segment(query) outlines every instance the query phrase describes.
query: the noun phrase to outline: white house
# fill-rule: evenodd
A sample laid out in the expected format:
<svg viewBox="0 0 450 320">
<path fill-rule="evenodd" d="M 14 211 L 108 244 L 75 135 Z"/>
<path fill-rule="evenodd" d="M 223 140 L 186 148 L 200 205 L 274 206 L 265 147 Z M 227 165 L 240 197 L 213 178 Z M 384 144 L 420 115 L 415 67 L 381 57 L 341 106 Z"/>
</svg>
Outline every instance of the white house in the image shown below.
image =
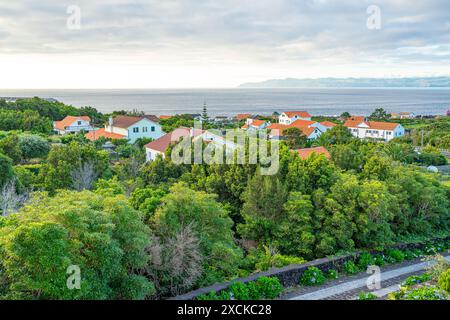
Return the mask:
<svg viewBox="0 0 450 320">
<path fill-rule="evenodd" d="M 299 120 L 290 125 L 278 124 L 273 124 L 267 127 L 267 129 L 271 130 L 269 136 L 270 139 L 278 138 L 282 138 L 284 136 L 283 131 L 289 128 L 297 128 L 306 136 L 308 140 L 312 140 L 317 139 L 324 131 L 317 127 L 315 122 L 309 123 L 309 121 L 303 120 Z"/>
<path fill-rule="evenodd" d="M 395 123 L 385 122 L 367 121 L 363 121 L 347 120 L 344 125 L 355 137 L 363 139 L 366 138 L 377 139 L 381 140 L 388 141 L 392 140 L 393 138 L 403 136 L 405 133 L 405 129 L 401 124 Z"/>
<path fill-rule="evenodd" d="M 397 113 L 391 113 L 391 118 L 394 119 L 411 119 L 415 117 L 415 114 L 411 112 L 401 112 Z"/>
<path fill-rule="evenodd" d="M 154 161 L 160 155 L 164 160 L 166 151 L 171 144 L 175 144 L 184 138 L 189 137 L 194 141 L 201 139 L 207 143 L 213 143 L 216 145 L 225 147 L 227 152 L 232 152 L 239 146 L 231 141 L 226 140 L 226 139 L 222 134 L 211 131 L 207 131 L 203 130 L 181 127 L 145 145 L 146 155 L 146 161 Z"/>
<path fill-rule="evenodd" d="M 285 111 L 287 112 L 282 112 L 279 117 L 279 122 L 280 124 L 289 125 L 298 120 L 304 120 L 311 121 L 311 117 L 313 117 L 306 111 Z"/>
<path fill-rule="evenodd" d="M 118 115 L 114 118 L 110 117 L 108 123 L 106 123 L 104 128 L 89 133 L 85 136 L 91 140 L 96 140 L 101 137 L 116 139 L 127 139 L 130 143 L 134 143 L 139 138 L 147 138 L 158 139 L 164 135 L 161 125 L 158 122 L 158 117 L 151 115 L 147 115 L 139 117 Z"/>
<path fill-rule="evenodd" d="M 90 118 L 87 116 L 66 116 L 63 120 L 54 122 L 53 125 L 54 130 L 59 134 L 63 135 L 67 133 L 77 133 L 82 131 L 86 131 L 86 132 L 94 130 L 90 123 Z"/>
</svg>

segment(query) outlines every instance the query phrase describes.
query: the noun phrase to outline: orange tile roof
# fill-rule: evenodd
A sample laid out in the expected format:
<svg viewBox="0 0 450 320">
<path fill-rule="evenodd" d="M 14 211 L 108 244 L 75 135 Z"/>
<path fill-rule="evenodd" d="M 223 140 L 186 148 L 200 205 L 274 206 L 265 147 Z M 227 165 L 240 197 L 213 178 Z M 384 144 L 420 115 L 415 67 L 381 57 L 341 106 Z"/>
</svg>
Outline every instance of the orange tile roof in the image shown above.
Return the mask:
<svg viewBox="0 0 450 320">
<path fill-rule="evenodd" d="M 86 134 L 85 137 L 90 140 L 92 141 L 96 141 L 97 140 L 101 137 L 112 139 L 124 139 L 127 137 L 125 136 L 120 134 L 108 132 L 104 129 L 106 128 L 102 128 L 95 131 L 92 131 Z"/>
<path fill-rule="evenodd" d="M 328 150 L 324 147 L 317 147 L 313 148 L 307 148 L 295 150 L 293 151 L 297 152 L 301 159 L 307 159 L 310 155 L 314 153 L 319 154 L 323 154 L 329 159 L 331 159 L 331 156 Z"/>
<path fill-rule="evenodd" d="M 70 126 L 71 125 L 76 121 L 80 119 L 86 121 L 90 122 L 90 117 L 86 116 L 66 116 L 63 120 L 59 121 L 55 121 L 55 128 L 57 128 L 59 130 L 65 130 L 65 128 Z"/>
<path fill-rule="evenodd" d="M 347 120 L 343 125 L 349 128 L 357 128 L 359 124 L 363 123 L 367 125 L 369 130 L 370 129 L 383 130 L 388 130 L 393 131 L 400 124 L 396 123 L 387 122 L 367 121 L 359 121 Z"/>
<path fill-rule="evenodd" d="M 280 130 L 288 128 L 288 125 L 286 125 L 278 123 L 274 123 L 270 125 L 266 128 L 269 129 L 276 129 Z"/>
<path fill-rule="evenodd" d="M 295 121 L 288 126 L 295 127 L 307 127 L 311 126 L 311 125 L 316 123 L 315 121 L 303 120 L 297 120 Z"/>
<path fill-rule="evenodd" d="M 329 121 L 323 121 L 325 122 L 320 122 L 320 124 L 326 127 L 332 127 L 337 126 L 337 124 Z"/>
<path fill-rule="evenodd" d="M 305 136 L 309 137 L 317 128 L 313 127 L 300 127 L 290 126 L 279 124 L 275 124 L 270 126 L 267 128 L 272 130 L 271 133 L 272 136 L 279 136 L 279 137 L 283 136 L 283 131 L 289 128 L 296 128 L 300 130 Z"/>
<path fill-rule="evenodd" d="M 186 128 L 187 127 L 180 127 L 169 133 L 145 145 L 145 149 L 146 148 L 154 150 L 161 152 L 165 152 L 170 145 L 170 144 L 178 142 L 182 138 L 187 137 L 193 134 L 193 136 L 197 136 L 205 132 L 202 130 Z"/>
<path fill-rule="evenodd" d="M 161 115 L 160 114 L 159 119 L 168 119 L 174 117 L 170 115 Z"/>
<path fill-rule="evenodd" d="M 244 120 L 251 117 L 251 114 L 238 114 L 234 117 L 238 120 Z"/>
<path fill-rule="evenodd" d="M 311 115 L 306 111 L 285 111 L 284 113 L 290 118 L 294 117 L 296 114 L 298 117 L 307 118 L 311 118 Z"/>
<path fill-rule="evenodd" d="M 358 121 L 363 122 L 365 121 L 365 116 L 351 116 L 348 120 L 354 121 Z"/>
</svg>

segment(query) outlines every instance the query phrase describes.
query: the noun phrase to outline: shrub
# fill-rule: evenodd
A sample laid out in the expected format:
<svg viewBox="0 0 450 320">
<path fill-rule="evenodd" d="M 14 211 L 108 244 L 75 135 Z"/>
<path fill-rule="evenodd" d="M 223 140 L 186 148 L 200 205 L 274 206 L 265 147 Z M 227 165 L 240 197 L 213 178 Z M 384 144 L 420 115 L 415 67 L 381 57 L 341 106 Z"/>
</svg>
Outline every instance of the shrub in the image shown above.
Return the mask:
<svg viewBox="0 0 450 320">
<path fill-rule="evenodd" d="M 260 286 L 255 282 L 249 282 L 247 285 L 250 300 L 259 300 L 263 298 L 262 293 L 260 289 Z"/>
<path fill-rule="evenodd" d="M 375 263 L 375 261 L 373 257 L 370 253 L 363 253 L 359 258 L 358 262 L 358 266 L 359 268 L 364 270 L 367 269 L 368 266 L 376 264 Z"/>
<path fill-rule="evenodd" d="M 338 271 L 333 269 L 329 269 L 326 275 L 326 277 L 329 279 L 337 279 L 338 277 Z"/>
<path fill-rule="evenodd" d="M 249 290 L 246 284 L 239 282 L 237 282 L 230 285 L 229 290 L 230 293 L 233 298 L 237 300 L 248 300 L 250 299 Z"/>
<path fill-rule="evenodd" d="M 399 263 L 404 261 L 405 257 L 405 255 L 401 250 L 397 249 L 391 249 L 387 251 L 387 261 L 390 263 Z"/>
<path fill-rule="evenodd" d="M 407 286 L 411 286 L 428 281 L 432 279 L 431 276 L 426 273 L 423 274 L 419 276 L 412 276 L 407 278 L 403 283 L 403 285 Z"/>
<path fill-rule="evenodd" d="M 380 266 L 380 267 L 385 265 L 385 259 L 384 255 L 380 254 L 376 254 L 374 257 L 374 261 L 375 265 Z"/>
<path fill-rule="evenodd" d="M 353 261 L 350 260 L 345 263 L 344 263 L 343 267 L 343 271 L 348 274 L 354 274 L 358 272 L 359 272 L 359 270 L 357 266 Z"/>
<path fill-rule="evenodd" d="M 261 277 L 257 279 L 256 283 L 260 293 L 259 296 L 268 299 L 273 299 L 279 297 L 282 291 L 283 290 L 280 282 L 278 278 L 274 277 Z"/>
<path fill-rule="evenodd" d="M 415 289 L 405 293 L 404 299 L 407 300 L 446 300 L 447 296 L 444 291 L 441 290 L 435 287 L 420 287 L 422 288 Z"/>
<path fill-rule="evenodd" d="M 449 269 L 440 275 L 438 279 L 438 283 L 440 288 L 450 294 L 450 267 Z"/>
<path fill-rule="evenodd" d="M 374 300 L 378 298 L 375 294 L 368 292 L 361 292 L 359 295 L 358 299 L 361 300 Z"/>
<path fill-rule="evenodd" d="M 315 267 L 309 267 L 303 274 L 300 280 L 301 285 L 306 285 L 310 286 L 319 285 L 325 282 L 326 278 L 321 270 Z"/>
</svg>

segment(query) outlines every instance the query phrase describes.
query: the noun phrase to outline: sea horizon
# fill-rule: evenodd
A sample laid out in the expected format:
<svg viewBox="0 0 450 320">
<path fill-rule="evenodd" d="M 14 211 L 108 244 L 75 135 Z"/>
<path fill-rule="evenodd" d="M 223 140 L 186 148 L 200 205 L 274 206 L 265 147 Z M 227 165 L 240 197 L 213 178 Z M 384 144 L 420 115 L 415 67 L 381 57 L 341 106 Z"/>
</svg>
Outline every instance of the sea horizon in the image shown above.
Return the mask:
<svg viewBox="0 0 450 320">
<path fill-rule="evenodd" d="M 234 87 L 232 88 L 147 88 L 79 89 L 0 89 L 0 97 L 23 98 L 31 97 L 52 98 L 75 107 L 92 106 L 104 113 L 108 113 L 119 110 L 130 110 L 137 109 L 146 113 L 159 115 L 166 114 L 200 113 L 206 102 L 210 116 L 229 115 L 245 112 L 266 115 L 290 109 L 304 109 L 315 115 L 335 116 L 347 111 L 355 114 L 368 115 L 376 108 L 381 107 L 390 112 L 399 112 L 406 111 L 422 115 L 433 115 L 444 114 L 450 106 L 450 88 L 432 87 L 378 87 L 364 88 L 360 87 L 336 88 L 244 88 Z"/>
</svg>

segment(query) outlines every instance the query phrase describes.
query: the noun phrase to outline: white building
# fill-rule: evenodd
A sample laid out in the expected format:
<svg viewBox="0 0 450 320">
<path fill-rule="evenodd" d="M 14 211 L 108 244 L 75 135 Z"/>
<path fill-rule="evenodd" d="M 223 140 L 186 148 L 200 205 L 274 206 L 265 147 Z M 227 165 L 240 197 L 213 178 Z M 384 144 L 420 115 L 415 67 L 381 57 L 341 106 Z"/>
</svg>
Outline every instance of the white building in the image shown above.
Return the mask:
<svg viewBox="0 0 450 320">
<path fill-rule="evenodd" d="M 257 119 L 247 118 L 246 120 L 246 124 L 241 127 L 241 129 L 248 130 L 262 130 L 267 128 L 271 123 L 270 121 L 266 121 Z"/>
<path fill-rule="evenodd" d="M 403 136 L 405 133 L 405 129 L 401 124 L 395 123 L 385 122 L 367 121 L 363 121 L 347 120 L 344 125 L 355 137 L 363 139 L 368 138 L 389 141 L 397 137 Z"/>
<path fill-rule="evenodd" d="M 279 122 L 280 124 L 289 125 L 298 120 L 304 120 L 311 121 L 311 117 L 313 117 L 306 111 L 285 111 L 287 112 L 282 112 L 279 117 Z"/>
<path fill-rule="evenodd" d="M 145 138 L 158 139 L 164 135 L 161 125 L 158 122 L 158 117 L 151 115 L 136 117 L 119 115 L 114 118 L 110 117 L 108 123 L 106 123 L 104 128 L 91 132 L 85 136 L 91 140 L 96 140 L 101 137 L 116 139 L 127 139 L 129 143 L 133 143 L 140 138 Z"/>
<path fill-rule="evenodd" d="M 59 134 L 63 135 L 69 133 L 77 133 L 82 131 L 86 131 L 86 132 L 94 130 L 90 123 L 90 118 L 87 116 L 66 116 L 63 120 L 54 122 L 53 125 L 54 130 Z"/>
</svg>

